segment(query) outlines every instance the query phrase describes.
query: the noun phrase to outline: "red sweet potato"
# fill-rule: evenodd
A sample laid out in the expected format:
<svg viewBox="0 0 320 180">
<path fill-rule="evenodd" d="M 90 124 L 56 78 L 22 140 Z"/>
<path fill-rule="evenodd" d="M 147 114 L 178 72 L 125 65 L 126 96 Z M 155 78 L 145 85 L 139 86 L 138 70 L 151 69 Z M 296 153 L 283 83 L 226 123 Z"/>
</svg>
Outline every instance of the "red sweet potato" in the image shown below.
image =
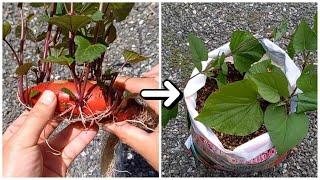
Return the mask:
<svg viewBox="0 0 320 180">
<path fill-rule="evenodd" d="M 28 89 L 24 91 L 24 97 L 28 105 L 33 106 L 37 101 L 41 95 L 45 90 L 50 90 L 54 92 L 57 96 L 58 100 L 56 111 L 58 113 L 62 113 L 69 109 L 77 104 L 77 100 L 79 97 L 79 95 L 73 82 L 74 81 L 62 80 L 57 81 L 53 81 L 49 82 L 41 83 Z M 111 104 L 108 103 L 107 98 L 104 94 L 103 89 L 97 85 L 95 81 L 88 81 L 85 89 L 84 96 L 85 106 L 81 108 L 83 114 L 89 116 L 93 114 L 98 114 L 107 110 L 111 108 Z M 122 121 L 127 119 L 131 119 L 134 115 L 140 112 L 141 106 L 133 100 L 128 102 L 126 107 L 113 114 L 117 118 L 114 118 L 118 121 Z M 78 106 L 72 111 L 72 116 L 78 116 L 80 113 Z M 68 93 L 63 92 L 62 89 L 66 89 L 70 90 L 75 97 L 71 97 Z M 113 89 L 117 92 L 119 92 L 122 90 L 117 89 Z M 71 111 L 66 114 L 70 115 Z"/>
</svg>

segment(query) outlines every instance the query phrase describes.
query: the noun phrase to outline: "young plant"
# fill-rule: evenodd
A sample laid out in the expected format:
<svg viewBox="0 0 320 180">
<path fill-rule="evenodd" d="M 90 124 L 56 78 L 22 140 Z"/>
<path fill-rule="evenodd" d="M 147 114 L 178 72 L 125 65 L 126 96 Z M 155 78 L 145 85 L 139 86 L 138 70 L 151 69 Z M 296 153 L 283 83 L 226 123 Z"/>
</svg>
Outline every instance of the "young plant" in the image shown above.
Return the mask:
<svg viewBox="0 0 320 180">
<path fill-rule="evenodd" d="M 33 106 L 37 101 L 43 91 L 50 90 L 56 93 L 58 98 L 58 103 L 56 111 L 60 116 L 69 114 L 70 120 L 74 117 L 80 117 L 74 121 L 79 120 L 83 122 L 99 123 L 107 118 L 117 121 L 129 119 L 141 110 L 140 106 L 130 101 L 126 103 L 122 103 L 127 100 L 123 95 L 124 90 L 113 85 L 118 74 L 122 71 L 124 67 L 130 63 L 136 63 L 148 58 L 128 50 L 124 50 L 123 54 L 125 61 L 120 68 L 103 68 L 102 64 L 107 61 L 105 57 L 108 52 L 108 47 L 116 38 L 117 34 L 114 23 L 124 20 L 129 14 L 134 4 L 130 3 L 52 3 L 30 3 L 29 5 L 37 8 L 41 8 L 46 12 L 42 19 L 48 24 L 45 31 L 35 35 L 29 26 L 29 21 L 33 18 L 33 14 L 24 17 L 23 6 L 25 4 L 17 3 L 20 10 L 20 24 L 16 26 L 15 34 L 20 40 L 20 45 L 18 51 L 10 44 L 9 40 L 6 39 L 11 30 L 11 25 L 7 22 L 3 22 L 3 40 L 10 48 L 18 65 L 16 72 L 18 76 L 18 96 L 20 101 L 27 106 Z M 31 41 L 37 43 L 43 41 L 44 45 L 38 49 L 38 55 L 39 59 L 36 61 L 25 60 L 24 55 L 25 41 Z M 72 79 L 56 81 L 52 81 L 52 76 L 54 64 L 58 66 L 65 66 L 69 69 Z M 36 84 L 30 88 L 27 75 L 33 72 L 35 79 L 31 80 Z M 129 105 L 123 108 L 123 104 Z"/>
<path fill-rule="evenodd" d="M 299 143 L 307 135 L 309 122 L 305 112 L 309 111 L 313 111 L 317 109 L 317 66 L 313 64 L 310 58 L 311 54 L 317 51 L 317 23 L 315 15 L 314 27 L 312 29 L 305 21 L 301 21 L 290 38 L 290 42 L 288 46 L 289 55 L 292 57 L 296 54 L 302 54 L 303 58 L 302 73 L 296 83 L 296 87 L 290 87 L 288 80 L 282 70 L 270 60 L 261 58 L 266 53 L 258 39 L 246 31 L 235 31 L 232 35 L 230 45 L 231 54 L 227 55 L 222 54 L 206 68 L 202 71 L 201 61 L 207 60 L 207 50 L 200 39 L 192 35 L 189 36 L 189 42 L 194 64 L 200 73 L 208 74 L 215 78 L 219 88 L 217 91 L 211 93 L 205 102 L 204 106 L 196 119 L 200 121 L 207 126 L 225 134 L 240 136 L 246 136 L 256 131 L 264 124 L 279 155 L 285 153 Z M 234 67 L 232 75 L 236 74 L 240 79 L 235 81 L 231 80 L 228 73 L 227 61 L 225 62 L 226 56 L 231 56 L 232 54 Z M 286 24 L 282 23 L 274 34 L 274 40 L 279 40 L 285 33 L 286 29 Z M 299 88 L 303 93 L 295 94 Z M 296 108 L 294 106 L 296 100 Z"/>
</svg>

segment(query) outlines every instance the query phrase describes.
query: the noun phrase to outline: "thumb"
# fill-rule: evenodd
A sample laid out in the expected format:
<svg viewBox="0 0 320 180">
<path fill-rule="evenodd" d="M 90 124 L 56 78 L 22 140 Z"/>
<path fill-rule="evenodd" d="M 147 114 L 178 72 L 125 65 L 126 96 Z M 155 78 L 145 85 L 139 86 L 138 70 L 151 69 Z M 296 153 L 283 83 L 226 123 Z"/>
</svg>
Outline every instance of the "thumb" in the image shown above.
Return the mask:
<svg viewBox="0 0 320 180">
<path fill-rule="evenodd" d="M 15 140 L 21 142 L 25 146 L 30 146 L 35 145 L 38 141 L 42 131 L 46 125 L 49 120 L 53 117 L 55 110 L 57 102 L 57 98 L 56 95 L 51 91 L 47 90 L 43 92 L 43 93 L 35 105 L 31 110 L 28 115 L 25 121 L 22 125 L 18 132 L 16 134 Z"/>
</svg>

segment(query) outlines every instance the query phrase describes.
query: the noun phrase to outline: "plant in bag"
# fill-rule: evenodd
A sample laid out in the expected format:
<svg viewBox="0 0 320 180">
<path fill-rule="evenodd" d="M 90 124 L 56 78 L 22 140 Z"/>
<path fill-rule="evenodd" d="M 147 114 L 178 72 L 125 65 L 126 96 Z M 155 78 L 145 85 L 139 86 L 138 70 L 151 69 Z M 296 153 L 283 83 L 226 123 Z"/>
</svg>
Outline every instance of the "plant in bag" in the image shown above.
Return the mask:
<svg viewBox="0 0 320 180">
<path fill-rule="evenodd" d="M 304 114 L 308 111 L 313 111 L 317 109 L 317 65 L 312 62 L 311 57 L 317 50 L 317 19 L 315 14 L 314 19 L 314 26 L 311 28 L 305 21 L 301 21 L 290 37 L 285 37 L 290 40 L 287 48 L 288 54 L 292 58 L 296 55 L 301 55 L 302 59 L 302 71 L 300 76 L 296 82 L 290 82 L 286 76 L 285 71 L 284 64 L 278 64 L 270 59 L 269 56 L 263 56 L 267 53 L 259 40 L 249 32 L 238 30 L 233 32 L 231 37 L 230 46 L 231 54 L 221 54 L 207 66 L 203 68 L 201 62 L 208 60 L 208 51 L 205 47 L 203 42 L 197 37 L 191 34 L 189 36 L 189 44 L 193 62 L 199 73 L 190 78 L 192 78 L 199 74 L 205 74 L 210 82 L 211 86 L 215 86 L 205 100 L 199 114 L 196 119 L 215 131 L 225 135 L 231 135 L 241 138 L 252 134 L 264 128 L 268 131 L 272 142 L 276 149 L 278 155 L 282 155 L 298 144 L 307 135 L 309 123 L 307 116 Z M 275 41 L 279 40 L 283 36 L 287 30 L 287 23 L 283 22 L 275 31 L 272 36 Z"/>
<path fill-rule="evenodd" d="M 61 116 L 68 115 L 69 120 L 78 121 L 94 123 L 97 123 L 108 120 L 120 121 L 131 119 L 141 111 L 142 107 L 126 94 L 123 89 L 115 86 L 115 80 L 118 74 L 122 71 L 124 67 L 131 63 L 135 63 L 148 59 L 130 50 L 124 50 L 123 54 L 125 61 L 120 68 L 103 67 L 102 65 L 106 60 L 105 56 L 108 52 L 108 46 L 116 39 L 117 35 L 116 29 L 113 23 L 123 21 L 129 14 L 134 4 L 132 3 L 29 3 L 30 6 L 44 9 L 45 13 L 42 19 L 47 25 L 47 29 L 43 32 L 36 34 L 29 28 L 30 20 L 35 16 L 32 14 L 25 16 L 23 10 L 24 3 L 17 3 L 20 10 L 20 22 L 15 29 L 15 35 L 20 41 L 18 52 L 11 44 L 10 40 L 6 39 L 11 30 L 11 25 L 7 22 L 3 22 L 3 40 L 11 50 L 18 65 L 16 72 L 18 76 L 18 98 L 25 106 L 33 106 L 37 101 L 43 91 L 48 90 L 52 91 L 57 95 L 58 101 L 56 111 Z M 34 61 L 25 58 L 24 49 L 27 48 L 26 41 L 30 41 L 35 43 L 44 42 L 44 46 L 37 48 L 38 56 L 38 60 Z M 70 71 L 72 79 L 60 80 L 52 80 L 54 67 L 63 67 L 67 67 Z M 34 74 L 32 81 L 32 86 L 29 80 L 31 74 Z"/>
</svg>

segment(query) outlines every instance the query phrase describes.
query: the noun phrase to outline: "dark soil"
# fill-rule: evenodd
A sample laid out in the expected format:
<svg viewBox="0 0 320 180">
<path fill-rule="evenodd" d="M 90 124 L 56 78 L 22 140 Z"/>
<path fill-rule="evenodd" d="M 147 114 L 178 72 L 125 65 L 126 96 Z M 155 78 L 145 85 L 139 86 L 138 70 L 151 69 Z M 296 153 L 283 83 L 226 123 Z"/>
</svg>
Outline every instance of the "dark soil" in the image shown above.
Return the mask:
<svg viewBox="0 0 320 180">
<path fill-rule="evenodd" d="M 231 150 L 235 149 L 238 146 L 245 143 L 254 138 L 268 131 L 265 127 L 266 126 L 261 126 L 261 128 L 255 132 L 249 135 L 245 136 L 240 136 L 230 135 L 215 131 L 216 130 L 212 129 L 222 143 L 225 148 Z M 213 72 L 214 76 L 213 77 L 209 77 L 207 78 L 205 86 L 198 91 L 197 94 L 196 107 L 197 111 L 201 111 L 201 110 L 204 105 L 205 101 L 209 96 L 212 92 L 214 92 L 219 89 L 216 81 L 214 77 L 216 77 L 216 72 Z M 228 73 L 227 77 L 228 83 L 230 83 L 241 80 L 243 79 L 243 75 L 235 69 L 233 64 L 229 63 L 227 63 L 228 69 Z M 264 110 L 267 105 L 267 102 L 262 101 L 260 104 L 263 110 Z"/>
</svg>

